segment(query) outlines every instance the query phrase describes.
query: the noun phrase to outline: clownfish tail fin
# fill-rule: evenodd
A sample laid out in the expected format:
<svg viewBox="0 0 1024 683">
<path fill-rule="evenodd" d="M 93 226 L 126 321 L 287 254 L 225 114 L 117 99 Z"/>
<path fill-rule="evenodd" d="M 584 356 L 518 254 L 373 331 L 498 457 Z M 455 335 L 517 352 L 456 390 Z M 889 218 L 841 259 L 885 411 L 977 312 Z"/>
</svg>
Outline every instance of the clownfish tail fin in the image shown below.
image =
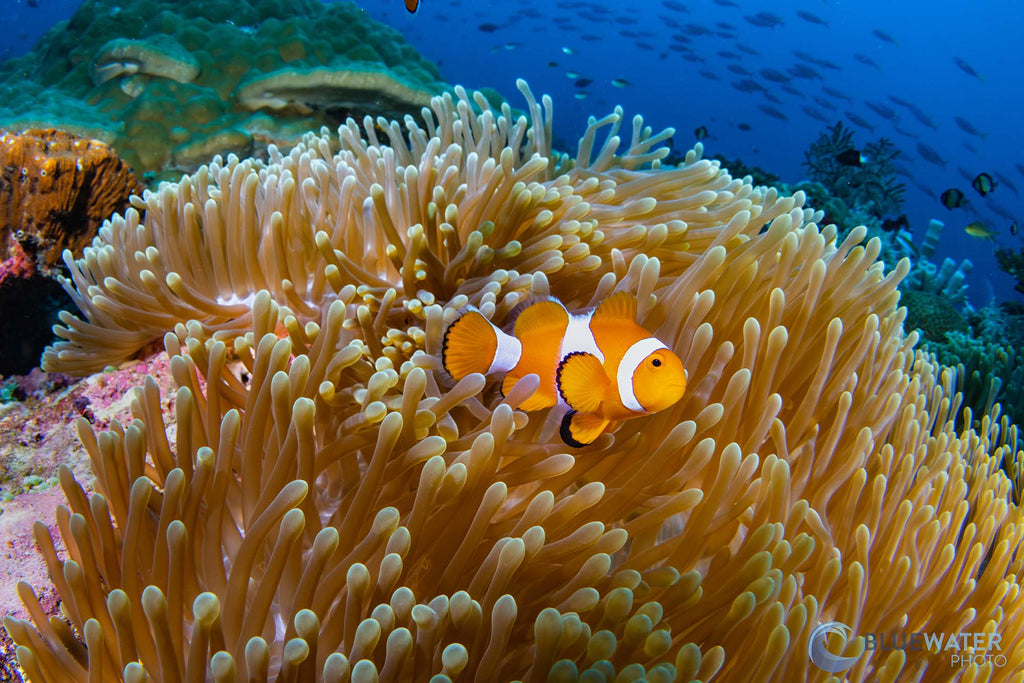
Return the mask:
<svg viewBox="0 0 1024 683">
<path fill-rule="evenodd" d="M 472 373 L 486 374 L 490 372 L 507 371 L 517 364 L 521 353 L 521 345 L 518 340 L 504 333 L 479 312 L 474 310 L 467 310 L 446 329 L 442 343 L 442 362 L 445 369 L 456 381 Z"/>
</svg>

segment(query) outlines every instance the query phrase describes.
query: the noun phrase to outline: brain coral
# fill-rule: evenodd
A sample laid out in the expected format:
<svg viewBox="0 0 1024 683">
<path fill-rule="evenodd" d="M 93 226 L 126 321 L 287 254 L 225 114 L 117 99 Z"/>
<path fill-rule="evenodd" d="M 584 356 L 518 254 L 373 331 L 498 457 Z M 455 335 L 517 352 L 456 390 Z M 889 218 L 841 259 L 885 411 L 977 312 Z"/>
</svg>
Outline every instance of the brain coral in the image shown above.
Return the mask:
<svg viewBox="0 0 1024 683">
<path fill-rule="evenodd" d="M 172 0 L 85 0 L 70 20 L 54 27 L 29 54 L 0 64 L 0 124 L 15 128 L 44 123 L 101 140 L 114 146 L 140 176 L 177 178 L 181 170 L 193 170 L 217 153 L 262 154 L 268 144 L 294 145 L 305 131 L 344 120 L 347 115 L 381 114 L 394 115 L 417 111 L 445 88 L 436 69 L 391 28 L 374 21 L 354 3 L 299 0 L 285 4 L 263 0 L 176 2 Z M 295 92 L 294 81 L 302 83 L 311 69 L 350 86 L 325 103 L 322 93 L 307 100 Z M 259 109 L 267 102 L 280 101 L 279 91 L 292 94 L 284 106 L 274 106 L 274 117 Z"/>
<path fill-rule="evenodd" d="M 152 336 L 162 334 L 177 384 L 174 428 L 161 422 L 161 397 L 153 381 L 135 391 L 134 421 L 97 433 L 83 420 L 79 430 L 97 473 L 96 492 L 88 496 L 66 470 L 61 474 L 69 505 L 57 514 L 69 558 L 60 562 L 42 525 L 36 534 L 72 626 L 45 617 L 28 585 L 20 586 L 33 623 L 7 619 L 22 667 L 36 680 L 308 680 L 652 680 L 826 680 L 806 656 L 809 634 L 821 621 L 840 620 L 858 634 L 897 631 L 994 631 L 1003 637 L 1001 677 L 1024 673 L 1019 550 L 1023 525 L 1000 461 L 1015 458 L 1016 430 L 982 415 L 979 429 L 954 430 L 952 378 L 904 334 L 896 287 L 908 264 L 884 275 L 877 242 L 856 228 L 841 242 L 802 201 L 735 178 L 693 149 L 679 168 L 657 169 L 669 131 L 653 135 L 637 116 L 620 139 L 621 111 L 592 122 L 573 159 L 551 152 L 550 103 L 537 104 L 523 83 L 531 121 L 462 92 L 434 99 L 422 123 L 348 122 L 336 137 L 323 130 L 268 161 L 222 159 L 143 198 L 104 228 L 69 283 L 88 320 L 65 316 L 64 342 L 45 357 L 47 367 L 84 373 L 126 357 Z M 553 420 L 516 410 L 533 388 L 524 380 L 504 399 L 478 374 L 451 385 L 435 358 L 445 321 L 468 302 L 499 323 L 524 296 L 552 294 L 579 308 L 624 288 L 638 294 L 641 319 L 684 359 L 692 389 L 677 405 L 647 419 L 631 421 L 587 448 L 566 453 Z M 947 653 L 867 651 L 861 635 L 847 643 L 851 680 L 939 680 L 951 676 Z M 967 681 L 993 678 L 996 664 L 980 661 L 958 670 Z"/>
</svg>

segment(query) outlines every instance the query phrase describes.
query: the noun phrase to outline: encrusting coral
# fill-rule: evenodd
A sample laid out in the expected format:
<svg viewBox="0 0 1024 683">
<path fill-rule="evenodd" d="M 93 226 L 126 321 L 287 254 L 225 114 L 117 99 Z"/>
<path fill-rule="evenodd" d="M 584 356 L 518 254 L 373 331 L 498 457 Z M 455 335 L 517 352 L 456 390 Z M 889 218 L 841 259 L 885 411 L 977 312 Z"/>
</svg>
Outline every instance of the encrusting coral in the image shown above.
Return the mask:
<svg viewBox="0 0 1024 683">
<path fill-rule="evenodd" d="M 130 169 L 110 147 L 96 140 L 83 138 L 55 129 L 27 129 L 0 133 L 0 319 L 5 322 L 7 334 L 0 335 L 0 376 L 25 374 L 38 365 L 40 353 L 52 340 L 52 327 L 60 310 L 72 304 L 53 276 L 58 269 L 64 249 L 81 256 L 83 247 L 91 242 L 100 226 L 111 214 L 128 209 L 130 196 L 143 190 Z"/>
<path fill-rule="evenodd" d="M 621 111 L 591 122 L 574 159 L 551 152 L 550 101 L 537 104 L 522 82 L 532 124 L 461 90 L 433 100 L 423 122 L 350 121 L 336 138 L 324 131 L 267 163 L 229 158 L 144 196 L 124 218 L 115 217 L 73 269 L 72 289 L 89 322 L 65 316 L 64 342 L 46 356 L 46 366 L 84 374 L 128 356 L 161 333 L 176 382 L 176 425 L 163 425 L 155 383 L 136 389 L 133 421 L 98 434 L 83 420 L 79 431 L 96 469 L 96 492 L 89 496 L 66 470 L 61 477 L 69 501 L 57 520 L 70 557 L 60 562 L 41 524 L 37 536 L 71 625 L 45 617 L 28 585 L 19 586 L 33 621 L 6 620 L 23 668 L 33 680 L 326 680 L 651 680 L 826 680 L 806 657 L 809 634 L 820 621 L 840 620 L 859 634 L 903 631 L 1000 633 L 1003 665 L 981 660 L 959 670 L 967 681 L 1024 673 L 1019 548 L 1024 527 L 1000 462 L 1017 457 L 1016 429 L 990 416 L 958 434 L 950 421 L 960 405 L 949 372 L 913 346 L 895 288 L 909 264 L 884 275 L 877 238 L 862 246 L 863 228 L 838 243 L 833 225 L 820 230 L 802 200 L 734 178 L 694 149 L 676 169 L 657 169 L 670 130 L 653 136 L 638 117 L 620 140 Z M 569 453 L 557 437 L 557 422 L 515 409 L 533 390 L 526 378 L 504 399 L 478 374 L 452 385 L 435 358 L 445 323 L 468 302 L 499 323 L 524 296 L 554 294 L 573 308 L 587 306 L 622 288 L 638 294 L 640 321 L 684 359 L 691 389 L 677 405 Z M 844 651 L 861 657 L 846 674 L 852 680 L 934 680 L 951 676 L 947 652 L 866 652 L 859 636 Z"/>
<path fill-rule="evenodd" d="M 56 24 L 31 53 L 0 63 L 0 123 L 10 129 L 51 126 L 99 139 L 115 148 L 140 177 L 149 182 L 179 178 L 181 171 L 193 171 L 217 153 L 263 157 L 267 144 L 294 145 L 306 131 L 367 114 L 397 116 L 417 111 L 446 88 L 435 65 L 421 56 L 398 32 L 376 21 L 353 2 L 243 0 L 190 2 L 171 0 L 83 0 L 69 21 Z"/>
<path fill-rule="evenodd" d="M 34 272 L 50 273 L 60 264 L 62 252 L 67 249 L 78 255 L 91 242 L 101 224 L 112 214 L 127 209 L 130 195 L 141 192 L 142 187 L 127 166 L 111 148 L 99 141 L 82 138 L 56 129 L 28 130 L 0 132 L 0 259 L 7 260 L 20 251 L 29 260 L 28 269 Z"/>
</svg>

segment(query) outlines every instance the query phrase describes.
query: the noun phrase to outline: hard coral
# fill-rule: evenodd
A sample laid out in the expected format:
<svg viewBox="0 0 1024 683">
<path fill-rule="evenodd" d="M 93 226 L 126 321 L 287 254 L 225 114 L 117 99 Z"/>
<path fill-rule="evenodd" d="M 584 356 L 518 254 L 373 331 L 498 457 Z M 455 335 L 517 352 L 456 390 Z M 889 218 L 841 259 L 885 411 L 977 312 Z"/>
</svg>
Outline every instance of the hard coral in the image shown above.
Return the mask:
<svg viewBox="0 0 1024 683">
<path fill-rule="evenodd" d="M 945 258 L 940 266 L 930 261 L 940 240 L 944 225 L 941 221 L 932 219 L 930 222 L 919 251 L 919 258 L 915 259 L 912 269 L 905 280 L 901 283 L 900 288 L 903 292 L 917 291 L 944 298 L 947 303 L 964 310 L 971 309 L 967 299 L 968 286 L 967 277 L 973 268 L 973 263 L 969 258 L 965 258 L 958 264 L 951 258 Z M 928 312 L 922 312 L 921 316 L 927 316 Z"/>
<path fill-rule="evenodd" d="M 399 33 L 375 21 L 354 3 L 300 0 L 284 3 L 255 0 L 184 2 L 173 0 L 85 0 L 68 23 L 57 26 L 44 37 L 35 51 L 0 65 L 0 125 L 24 127 L 46 121 L 98 138 L 114 146 L 139 174 L 149 180 L 175 177 L 219 153 L 238 152 L 264 156 L 267 144 L 294 145 L 304 132 L 326 124 L 335 126 L 348 115 L 399 115 L 418 112 L 431 96 L 446 89 L 435 66 L 418 54 Z M 381 88 L 341 88 L 297 93 L 288 83 L 307 73 L 332 73 L 335 82 L 357 80 L 368 71 L 381 76 Z M 260 99 L 262 88 L 286 92 L 302 104 L 270 117 L 255 109 L 280 98 Z M 328 92 L 339 95 L 338 102 L 324 97 Z"/>
<path fill-rule="evenodd" d="M 898 214 L 902 207 L 904 186 L 897 178 L 894 162 L 899 157 L 899 150 L 887 139 L 883 138 L 859 148 L 865 159 L 861 164 L 842 163 L 838 158 L 842 153 L 859 149 L 853 139 L 854 132 L 839 122 L 821 133 L 818 138 L 805 152 L 805 165 L 812 180 L 822 183 L 832 196 L 840 198 L 852 209 L 867 211 L 878 217 Z"/>
<path fill-rule="evenodd" d="M 254 110 L 264 108 L 276 111 L 295 109 L 307 114 L 318 109 L 345 112 L 345 116 L 360 109 L 368 100 L 373 99 L 378 113 L 395 115 L 429 103 L 432 95 L 430 91 L 406 85 L 385 70 L 373 68 L 356 68 L 347 66 L 338 68 L 319 67 L 312 69 L 300 69 L 284 68 L 243 81 L 234 93 L 240 106 Z"/>
<path fill-rule="evenodd" d="M 0 375 L 27 373 L 36 365 L 43 348 L 54 339 L 50 328 L 57 320 L 58 311 L 72 304 L 54 279 L 47 277 L 57 271 L 63 250 L 77 256 L 93 238 L 101 223 L 113 213 L 126 209 L 130 195 L 142 189 L 130 170 L 106 144 L 52 129 L 2 133 L 0 137 L 0 292 L 0 318 L 5 322 L 0 337 Z"/>
<path fill-rule="evenodd" d="M 147 40 L 138 40 L 119 38 L 112 39 L 102 46 L 94 59 L 92 75 L 95 83 L 102 84 L 112 79 L 139 74 L 170 79 L 179 83 L 188 83 L 198 76 L 200 69 L 198 61 L 174 39 L 168 36 L 157 35 Z M 144 81 L 139 81 L 139 86 L 144 85 Z"/>
<path fill-rule="evenodd" d="M 98 493 L 87 495 L 68 471 L 60 474 L 70 505 L 57 516 L 71 558 L 58 561 L 48 532 L 36 535 L 75 631 L 46 618 L 29 586 L 20 587 L 33 621 L 6 620 L 23 668 L 36 679 L 217 680 L 450 680 L 802 680 L 825 676 L 808 659 L 806 645 L 819 622 L 837 620 L 858 632 L 997 632 L 1005 645 L 1005 678 L 1024 674 L 1023 518 L 999 463 L 1016 455 L 1017 430 L 982 415 L 977 429 L 955 429 L 953 377 L 904 334 L 896 286 L 910 267 L 905 260 L 886 276 L 878 243 L 856 228 L 842 241 L 795 197 L 737 180 L 693 149 L 678 169 L 649 169 L 667 152 L 638 116 L 620 139 L 621 111 L 591 122 L 573 159 L 551 152 L 550 102 L 537 103 L 523 84 L 532 124 L 463 91 L 433 100 L 423 125 L 348 121 L 337 138 L 324 131 L 267 163 L 229 158 L 145 196 L 125 218 L 115 218 L 75 268 L 73 288 L 90 322 L 66 318 L 68 340 L 46 362 L 82 373 L 162 331 L 175 383 L 175 429 L 168 435 L 161 394 L 152 380 L 133 393 L 133 421 L 98 433 L 84 420 L 78 430 L 95 466 Z M 526 297 L 556 295 L 577 309 L 622 289 L 638 294 L 640 320 L 684 359 L 692 387 L 678 404 L 568 454 L 557 436 L 558 418 L 517 410 L 537 386 L 526 378 L 506 397 L 477 373 L 453 384 L 436 360 L 445 324 L 467 303 L 499 323 Z M 895 651 L 859 656 L 844 676 L 883 681 L 949 676 L 943 653 Z M 966 680 L 990 679 L 995 665 L 974 661 L 961 669 Z M 845 654 L 865 654 L 861 635 Z"/>
<path fill-rule="evenodd" d="M 5 258 L 27 258 L 34 268 L 46 274 L 59 264 L 62 252 L 66 249 L 77 255 L 94 238 L 101 223 L 114 213 L 123 211 L 128 205 L 129 195 L 141 193 L 142 188 L 130 169 L 110 147 L 99 141 L 87 139 L 56 129 L 31 129 L 18 132 L 6 131 L 0 137 L 0 241 L 3 245 Z"/>
<path fill-rule="evenodd" d="M 946 296 L 940 293 L 918 290 L 904 290 L 901 296 L 901 304 L 907 307 L 908 313 L 905 323 L 907 329 L 920 329 L 923 339 L 936 342 L 944 342 L 947 334 L 955 331 L 964 332 L 968 330 L 967 322 L 957 309 L 955 304 Z"/>
</svg>

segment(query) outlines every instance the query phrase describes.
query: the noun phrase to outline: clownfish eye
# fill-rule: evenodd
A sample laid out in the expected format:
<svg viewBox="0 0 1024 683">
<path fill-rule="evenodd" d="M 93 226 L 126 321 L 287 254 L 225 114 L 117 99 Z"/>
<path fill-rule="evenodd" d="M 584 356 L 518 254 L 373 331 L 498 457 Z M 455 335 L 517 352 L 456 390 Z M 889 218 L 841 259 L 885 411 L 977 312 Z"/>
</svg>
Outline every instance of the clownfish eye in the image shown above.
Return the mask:
<svg viewBox="0 0 1024 683">
<path fill-rule="evenodd" d="M 652 358 L 652 365 L 655 367 L 659 367 L 662 365 L 662 361 L 658 358 L 654 358 L 653 360 Z"/>
</svg>

